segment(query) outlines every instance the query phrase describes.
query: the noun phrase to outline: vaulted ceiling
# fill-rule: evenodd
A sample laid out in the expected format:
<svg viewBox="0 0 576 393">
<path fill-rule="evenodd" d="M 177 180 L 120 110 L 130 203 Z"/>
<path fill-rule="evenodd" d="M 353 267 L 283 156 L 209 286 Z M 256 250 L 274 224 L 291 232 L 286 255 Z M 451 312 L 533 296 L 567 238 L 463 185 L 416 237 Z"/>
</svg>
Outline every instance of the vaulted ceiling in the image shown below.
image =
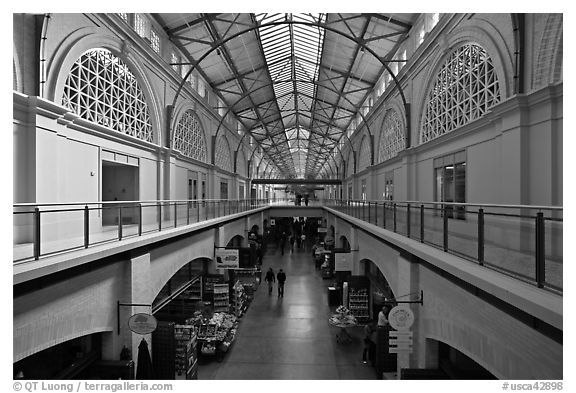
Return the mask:
<svg viewBox="0 0 576 393">
<path fill-rule="evenodd" d="M 319 178 L 341 138 L 347 138 L 346 131 L 385 69 L 381 61 L 390 61 L 408 33 L 418 14 L 248 14 L 200 14 L 162 13 L 152 15 L 168 34 L 173 43 L 185 54 L 189 63 L 195 65 L 206 79 L 212 89 L 223 101 L 285 178 Z"/>
</svg>

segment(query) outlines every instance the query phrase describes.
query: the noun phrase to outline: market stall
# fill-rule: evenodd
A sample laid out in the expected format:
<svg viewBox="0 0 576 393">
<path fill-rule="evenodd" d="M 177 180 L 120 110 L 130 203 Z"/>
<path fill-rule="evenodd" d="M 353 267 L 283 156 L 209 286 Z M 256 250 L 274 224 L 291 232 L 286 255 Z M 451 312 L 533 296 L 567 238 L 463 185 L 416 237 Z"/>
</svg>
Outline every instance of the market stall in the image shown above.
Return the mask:
<svg viewBox="0 0 576 393">
<path fill-rule="evenodd" d="M 357 320 L 350 312 L 345 306 L 340 306 L 336 309 L 336 313 L 331 316 L 328 321 L 330 325 L 337 327 L 339 331 L 336 335 L 336 339 L 337 343 L 345 344 L 349 343 L 353 340 L 350 335 L 346 329 L 352 327 L 357 326 Z"/>
<path fill-rule="evenodd" d="M 217 361 L 221 361 L 235 339 L 238 323 L 236 316 L 226 313 L 216 313 L 208 320 L 196 321 L 198 335 L 199 355 L 206 357 L 214 356 Z"/>
</svg>

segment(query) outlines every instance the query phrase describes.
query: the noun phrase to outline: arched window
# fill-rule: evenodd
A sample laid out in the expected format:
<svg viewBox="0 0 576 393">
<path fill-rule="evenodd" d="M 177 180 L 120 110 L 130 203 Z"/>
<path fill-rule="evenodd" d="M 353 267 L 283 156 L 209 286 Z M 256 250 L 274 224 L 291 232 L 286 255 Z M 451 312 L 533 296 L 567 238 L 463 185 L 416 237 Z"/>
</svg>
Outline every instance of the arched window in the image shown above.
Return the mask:
<svg viewBox="0 0 576 393">
<path fill-rule="evenodd" d="M 396 110 L 389 110 L 385 115 L 379 143 L 379 162 L 382 162 L 396 156 L 401 151 L 405 149 L 405 138 L 401 120 Z"/>
<path fill-rule="evenodd" d="M 62 103 L 83 118 L 110 128 L 116 131 L 150 142 L 155 142 L 147 104 L 142 91 L 138 85 L 136 78 L 126 64 L 108 50 L 99 48 L 87 51 L 74 63 L 65 83 Z"/>
<path fill-rule="evenodd" d="M 225 137 L 219 136 L 217 140 L 216 147 L 215 164 L 220 168 L 231 172 L 233 171 L 232 162 L 230 156 L 231 154 L 228 142 Z"/>
<path fill-rule="evenodd" d="M 357 170 L 357 172 L 359 172 L 371 165 L 371 153 L 369 137 L 365 136 L 362 141 L 362 142 L 359 155 L 360 155 L 359 160 L 359 164 Z"/>
<path fill-rule="evenodd" d="M 185 111 L 177 125 L 174 135 L 173 148 L 188 157 L 201 161 L 206 162 L 207 150 L 205 136 L 200 122 L 196 114 L 191 110 Z"/>
<path fill-rule="evenodd" d="M 442 66 L 428 95 L 425 107 L 420 138 L 420 143 L 425 143 L 483 116 L 490 108 L 500 101 L 500 91 L 496 73 L 491 59 L 483 48 L 476 44 L 464 44 L 451 53 Z"/>
</svg>

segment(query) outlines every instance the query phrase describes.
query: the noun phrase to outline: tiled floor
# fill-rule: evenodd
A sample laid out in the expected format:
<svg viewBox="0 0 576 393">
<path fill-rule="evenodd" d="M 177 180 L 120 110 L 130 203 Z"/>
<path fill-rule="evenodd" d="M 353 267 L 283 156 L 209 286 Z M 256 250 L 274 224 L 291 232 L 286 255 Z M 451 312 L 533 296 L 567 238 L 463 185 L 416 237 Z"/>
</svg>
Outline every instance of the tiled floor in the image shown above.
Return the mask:
<svg viewBox="0 0 576 393">
<path fill-rule="evenodd" d="M 262 269 L 266 272 L 270 266 L 277 272 L 281 267 L 286 273 L 285 296 L 278 299 L 275 285 L 273 295 L 268 295 L 267 286 L 264 282 L 256 292 L 255 297 L 248 310 L 241 320 L 236 340 L 221 363 L 214 361 L 199 365 L 199 379 L 216 380 L 245 380 L 292 379 L 302 380 L 377 379 L 374 368 L 362 363 L 362 328 L 358 327 L 348 330 L 354 340 L 349 344 L 338 344 L 335 339 L 336 329 L 328 324 L 328 319 L 332 312 L 327 301 L 327 287 L 332 284 L 332 280 L 323 280 L 312 262 L 311 253 L 296 249 L 294 253 L 286 252 L 283 257 L 279 251 L 272 249 L 265 256 Z"/>
</svg>

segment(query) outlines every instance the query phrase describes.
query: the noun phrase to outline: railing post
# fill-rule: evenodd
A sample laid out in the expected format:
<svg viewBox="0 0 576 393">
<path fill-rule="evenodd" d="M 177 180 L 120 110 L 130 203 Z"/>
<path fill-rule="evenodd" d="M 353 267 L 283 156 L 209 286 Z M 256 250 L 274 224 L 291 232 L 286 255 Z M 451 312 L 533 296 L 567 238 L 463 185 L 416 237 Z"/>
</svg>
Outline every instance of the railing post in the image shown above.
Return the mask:
<svg viewBox="0 0 576 393">
<path fill-rule="evenodd" d="M 158 230 L 161 231 L 162 225 L 162 207 L 161 203 L 157 203 L 159 217 L 158 215 Z"/>
<path fill-rule="evenodd" d="M 410 218 L 411 220 L 410 213 L 410 205 L 411 204 L 407 203 L 407 219 L 406 217 L 407 223 L 407 237 L 410 238 L 411 234 L 411 227 Z"/>
<path fill-rule="evenodd" d="M 118 239 L 119 241 L 122 240 L 122 206 L 119 206 L 118 211 Z"/>
<path fill-rule="evenodd" d="M 205 220 L 208 220 L 208 214 L 209 206 L 209 202 L 207 201 L 205 205 Z"/>
<path fill-rule="evenodd" d="M 39 259 L 41 247 L 40 248 L 41 234 L 41 226 L 40 209 L 36 206 L 34 216 L 35 220 L 34 251 L 34 259 L 37 260 Z"/>
<path fill-rule="evenodd" d="M 424 207 L 423 203 L 420 207 L 420 239 L 421 243 L 424 243 Z"/>
<path fill-rule="evenodd" d="M 139 216 L 138 231 L 138 235 L 141 236 L 142 234 L 142 223 L 143 219 L 142 210 L 142 205 L 140 202 L 138 205 Z"/>
<path fill-rule="evenodd" d="M 538 212 L 536 216 L 536 246 L 536 283 L 539 288 L 543 288 L 545 281 L 545 223 L 544 219 L 543 212 Z"/>
<path fill-rule="evenodd" d="M 393 230 L 396 234 L 397 230 L 397 207 L 396 203 L 393 203 Z"/>
<path fill-rule="evenodd" d="M 378 216 L 377 218 L 378 213 L 377 211 L 378 209 L 377 204 L 378 206 L 378 202 L 376 200 L 375 205 L 375 224 L 377 227 L 378 223 Z"/>
<path fill-rule="evenodd" d="M 174 228 L 177 228 L 177 207 L 178 203 L 176 201 L 174 204 Z"/>
<path fill-rule="evenodd" d="M 189 225 L 190 221 L 190 206 L 191 202 L 189 200 L 186 205 L 187 207 L 187 225 Z"/>
<path fill-rule="evenodd" d="M 384 200 L 383 205 L 383 227 L 385 230 L 386 226 L 386 203 Z"/>
<path fill-rule="evenodd" d="M 200 222 L 200 203 L 196 203 L 197 213 L 197 222 Z"/>
<path fill-rule="evenodd" d="M 447 205 L 443 203 L 442 207 L 443 215 L 443 248 L 446 253 L 448 250 L 448 222 Z"/>
<path fill-rule="evenodd" d="M 371 223 L 371 211 L 370 213 L 371 207 L 371 203 L 372 202 L 368 201 L 368 222 Z"/>
<path fill-rule="evenodd" d="M 481 207 L 478 211 L 478 261 L 480 265 L 484 265 L 484 211 Z"/>
<path fill-rule="evenodd" d="M 84 212 L 84 248 L 88 248 L 89 244 L 89 210 L 87 205 L 85 205 Z"/>
</svg>

